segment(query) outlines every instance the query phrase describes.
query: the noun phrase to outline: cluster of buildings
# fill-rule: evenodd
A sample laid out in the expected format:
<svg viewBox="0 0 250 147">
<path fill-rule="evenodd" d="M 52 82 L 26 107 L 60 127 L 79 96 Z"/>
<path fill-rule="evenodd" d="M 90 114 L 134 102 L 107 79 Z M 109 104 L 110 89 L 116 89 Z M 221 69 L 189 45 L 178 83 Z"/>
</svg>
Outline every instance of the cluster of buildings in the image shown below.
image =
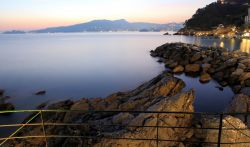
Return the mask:
<svg viewBox="0 0 250 147">
<path fill-rule="evenodd" d="M 248 7 L 248 13 L 245 17 L 245 24 L 248 26 L 250 26 L 250 6 L 248 1 L 250 0 L 217 0 L 217 3 L 222 4 L 229 4 L 233 5 L 238 4 L 247 5 Z"/>
<path fill-rule="evenodd" d="M 248 5 L 248 14 L 249 15 L 245 16 L 245 24 L 248 26 L 250 26 L 250 5 Z"/>
</svg>

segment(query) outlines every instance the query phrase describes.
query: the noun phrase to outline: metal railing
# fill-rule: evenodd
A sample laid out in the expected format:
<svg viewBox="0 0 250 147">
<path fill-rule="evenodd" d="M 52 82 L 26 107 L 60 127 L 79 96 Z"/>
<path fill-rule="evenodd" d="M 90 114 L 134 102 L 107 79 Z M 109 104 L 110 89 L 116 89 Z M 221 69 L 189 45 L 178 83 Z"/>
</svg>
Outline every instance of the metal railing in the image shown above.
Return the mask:
<svg viewBox="0 0 250 147">
<path fill-rule="evenodd" d="M 179 142 L 191 144 L 211 144 L 216 145 L 219 147 L 222 145 L 239 144 L 246 144 L 250 146 L 250 135 L 243 132 L 243 131 L 248 130 L 250 131 L 248 128 L 238 128 L 228 121 L 224 120 L 229 124 L 230 124 L 231 128 L 223 128 L 223 118 L 228 115 L 235 116 L 242 115 L 245 119 L 245 123 L 247 123 L 247 117 L 250 113 L 212 113 L 190 112 L 172 112 L 140 111 L 95 111 L 73 110 L 15 110 L 11 111 L 0 111 L 0 115 L 6 114 L 19 113 L 33 113 L 26 122 L 18 124 L 0 124 L 0 128 L 15 127 L 20 127 L 12 133 L 7 137 L 0 138 L 0 147 L 10 140 L 25 139 L 44 138 L 45 146 L 48 147 L 48 139 L 59 138 L 71 138 L 94 139 L 130 140 L 137 141 L 135 140 L 142 141 L 155 141 L 157 147 L 159 146 L 159 142 Z M 43 115 L 47 113 L 72 113 L 95 114 L 99 114 L 103 113 L 112 115 L 121 113 L 140 114 L 152 114 L 156 115 L 156 126 L 147 126 L 143 125 L 139 126 L 135 125 L 124 125 L 118 124 L 104 125 L 100 127 L 112 127 L 135 128 L 156 128 L 156 138 L 125 138 L 121 137 L 99 136 L 92 136 L 70 135 L 48 134 L 45 127 L 52 126 L 89 126 L 92 124 L 84 123 L 68 123 L 60 122 L 62 123 L 47 122 Z M 163 114 L 174 115 L 191 115 L 200 117 L 203 116 L 212 116 L 218 118 L 219 122 L 218 127 L 204 128 L 200 128 L 192 126 L 163 126 L 159 125 L 159 115 Z M 199 141 L 175 140 L 167 139 L 160 139 L 159 134 L 160 129 L 165 129 L 183 129 L 206 130 L 213 130 L 218 131 L 218 136 L 217 141 L 213 142 Z M 246 137 L 249 138 L 249 142 L 222 142 L 222 132 L 226 130 L 232 130 L 237 131 Z M 42 135 L 19 136 L 19 132 L 20 134 L 25 127 L 42 127 Z M 40 122 L 37 122 L 37 120 L 40 116 Z"/>
</svg>

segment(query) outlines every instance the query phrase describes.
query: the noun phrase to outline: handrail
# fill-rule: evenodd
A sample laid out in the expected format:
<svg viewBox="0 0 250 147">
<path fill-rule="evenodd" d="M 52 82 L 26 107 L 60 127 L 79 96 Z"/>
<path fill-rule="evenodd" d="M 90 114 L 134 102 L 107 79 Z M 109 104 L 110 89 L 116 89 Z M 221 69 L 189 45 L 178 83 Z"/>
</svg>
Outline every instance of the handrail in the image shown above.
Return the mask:
<svg viewBox="0 0 250 147">
<path fill-rule="evenodd" d="M 0 146 L 5 143 L 9 140 L 19 139 L 40 138 L 44 138 L 45 144 L 46 142 L 46 147 L 48 147 L 48 143 L 47 138 L 82 138 L 86 139 L 101 138 L 116 139 L 139 140 L 149 140 L 156 141 L 157 146 L 160 141 L 179 142 L 199 143 L 216 144 L 220 147 L 220 145 L 227 144 L 250 144 L 250 142 L 233 142 L 229 143 L 221 141 L 222 131 L 229 130 L 235 130 L 241 133 L 244 133 L 240 130 L 250 130 L 249 128 L 237 128 L 231 124 L 232 128 L 223 128 L 223 117 L 229 115 L 243 115 L 245 116 L 250 115 L 250 112 L 242 113 L 244 112 L 232 113 L 226 113 L 220 112 L 222 113 L 207 112 L 209 113 L 203 112 L 176 112 L 154 111 L 130 111 L 108 110 L 103 110 L 105 111 L 99 110 L 9 110 L 5 111 L 0 111 L 0 115 L 10 113 L 30 113 L 34 114 L 26 123 L 12 124 L 0 124 L 0 128 L 9 127 L 20 127 L 13 133 L 8 137 L 0 138 Z M 43 113 L 100 113 L 123 113 L 146 114 L 157 114 L 157 122 L 156 126 L 147 126 L 125 125 L 115 125 L 117 124 L 104 125 L 102 126 L 109 127 L 113 127 L 117 126 L 127 128 L 156 128 L 157 130 L 157 134 L 156 138 L 147 139 L 143 138 L 124 138 L 104 136 L 85 136 L 55 135 L 51 135 L 46 134 L 45 126 L 82 126 L 86 125 L 91 126 L 87 123 L 60 123 L 46 122 L 43 117 Z M 219 119 L 219 126 L 214 128 L 208 128 L 210 127 L 204 128 L 199 128 L 192 126 L 161 126 L 158 124 L 159 114 L 171 114 L 169 115 L 176 114 L 194 115 L 217 116 Z M 218 137 L 218 142 L 203 142 L 201 141 L 197 142 L 178 140 L 168 140 L 160 139 L 158 135 L 159 131 L 162 128 L 185 129 L 215 130 L 219 130 Z M 15 136 L 26 126 L 42 126 L 43 135 L 39 136 L 40 135 L 28 136 Z M 40 115 L 41 122 L 31 123 Z M 246 136 L 249 137 L 250 139 L 250 136 Z"/>
<path fill-rule="evenodd" d="M 221 115 L 219 114 L 228 115 L 250 115 L 250 112 L 191 112 L 173 111 L 133 111 L 115 110 L 73 110 L 57 109 L 54 110 L 52 109 L 45 110 L 46 109 L 42 110 L 10 110 L 0 111 L 0 114 L 11 113 L 16 113 L 33 112 L 53 112 L 51 113 L 59 112 L 61 113 L 66 112 L 64 113 L 70 112 L 74 112 L 91 113 L 126 113 L 143 113 L 160 114 L 187 114 L 194 115 L 192 114 L 203 115 Z"/>
<path fill-rule="evenodd" d="M 25 127 L 26 123 L 27 124 L 36 118 L 40 113 L 40 112 L 36 114 L 27 121 L 24 125 L 19 128 L 13 133 L 7 138 L 9 138 L 13 137 L 15 135 L 24 127 Z M 0 147 L 2 145 L 7 141 L 9 140 L 7 139 L 4 140 L 4 141 L 0 143 Z"/>
</svg>

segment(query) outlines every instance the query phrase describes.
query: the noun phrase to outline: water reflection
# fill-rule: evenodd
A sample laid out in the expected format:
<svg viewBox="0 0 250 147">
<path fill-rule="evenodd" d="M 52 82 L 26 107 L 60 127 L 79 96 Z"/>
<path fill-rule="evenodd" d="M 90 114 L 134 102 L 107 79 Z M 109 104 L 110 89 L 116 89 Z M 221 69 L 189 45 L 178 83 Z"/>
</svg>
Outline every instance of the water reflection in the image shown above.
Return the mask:
<svg viewBox="0 0 250 147">
<path fill-rule="evenodd" d="M 240 44 L 240 49 L 243 53 L 244 52 L 250 53 L 250 40 L 248 39 L 242 39 L 241 46 Z"/>
<path fill-rule="evenodd" d="M 217 38 L 208 38 L 194 37 L 192 43 L 196 44 L 197 45 L 206 46 L 221 47 L 226 48 L 229 50 L 227 51 L 239 50 L 243 52 L 245 52 L 250 53 L 250 39 L 237 39 L 231 38 L 233 39 Z M 190 38 L 185 40 L 182 42 L 190 43 L 190 40 L 192 40 L 192 38 Z"/>
<path fill-rule="evenodd" d="M 223 48 L 225 47 L 225 45 L 223 41 L 221 41 L 219 46 Z"/>
</svg>

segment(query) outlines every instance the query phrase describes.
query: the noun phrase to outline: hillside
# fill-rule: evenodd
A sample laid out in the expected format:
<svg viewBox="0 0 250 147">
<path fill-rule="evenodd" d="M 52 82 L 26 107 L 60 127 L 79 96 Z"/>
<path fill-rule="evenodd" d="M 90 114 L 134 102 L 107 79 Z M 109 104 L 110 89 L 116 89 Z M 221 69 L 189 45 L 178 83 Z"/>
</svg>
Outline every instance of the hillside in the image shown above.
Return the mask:
<svg viewBox="0 0 250 147">
<path fill-rule="evenodd" d="M 225 26 L 232 26 L 232 25 L 240 27 L 243 26 L 244 22 L 244 18 L 247 14 L 247 6 L 240 3 L 235 4 L 225 3 L 227 4 L 213 3 L 208 5 L 204 8 L 198 9 L 194 15 L 190 19 L 185 22 L 185 29 L 203 30 L 210 30 L 216 27 L 220 24 L 222 24 Z M 227 2 L 234 2 L 232 1 L 224 1 Z M 242 3 L 244 2 L 243 0 Z"/>
<path fill-rule="evenodd" d="M 165 24 L 147 23 L 143 22 L 133 23 L 127 21 L 123 19 L 119 20 L 113 20 L 115 21 L 107 20 L 94 20 L 89 22 L 78 24 L 68 26 L 56 27 L 49 28 L 38 30 L 31 31 L 34 33 L 56 33 L 60 32 L 64 33 L 71 32 L 96 32 L 105 31 L 103 32 L 112 31 L 159 31 L 165 31 L 172 30 L 176 31 L 183 27 L 182 24 L 174 23 Z"/>
</svg>

